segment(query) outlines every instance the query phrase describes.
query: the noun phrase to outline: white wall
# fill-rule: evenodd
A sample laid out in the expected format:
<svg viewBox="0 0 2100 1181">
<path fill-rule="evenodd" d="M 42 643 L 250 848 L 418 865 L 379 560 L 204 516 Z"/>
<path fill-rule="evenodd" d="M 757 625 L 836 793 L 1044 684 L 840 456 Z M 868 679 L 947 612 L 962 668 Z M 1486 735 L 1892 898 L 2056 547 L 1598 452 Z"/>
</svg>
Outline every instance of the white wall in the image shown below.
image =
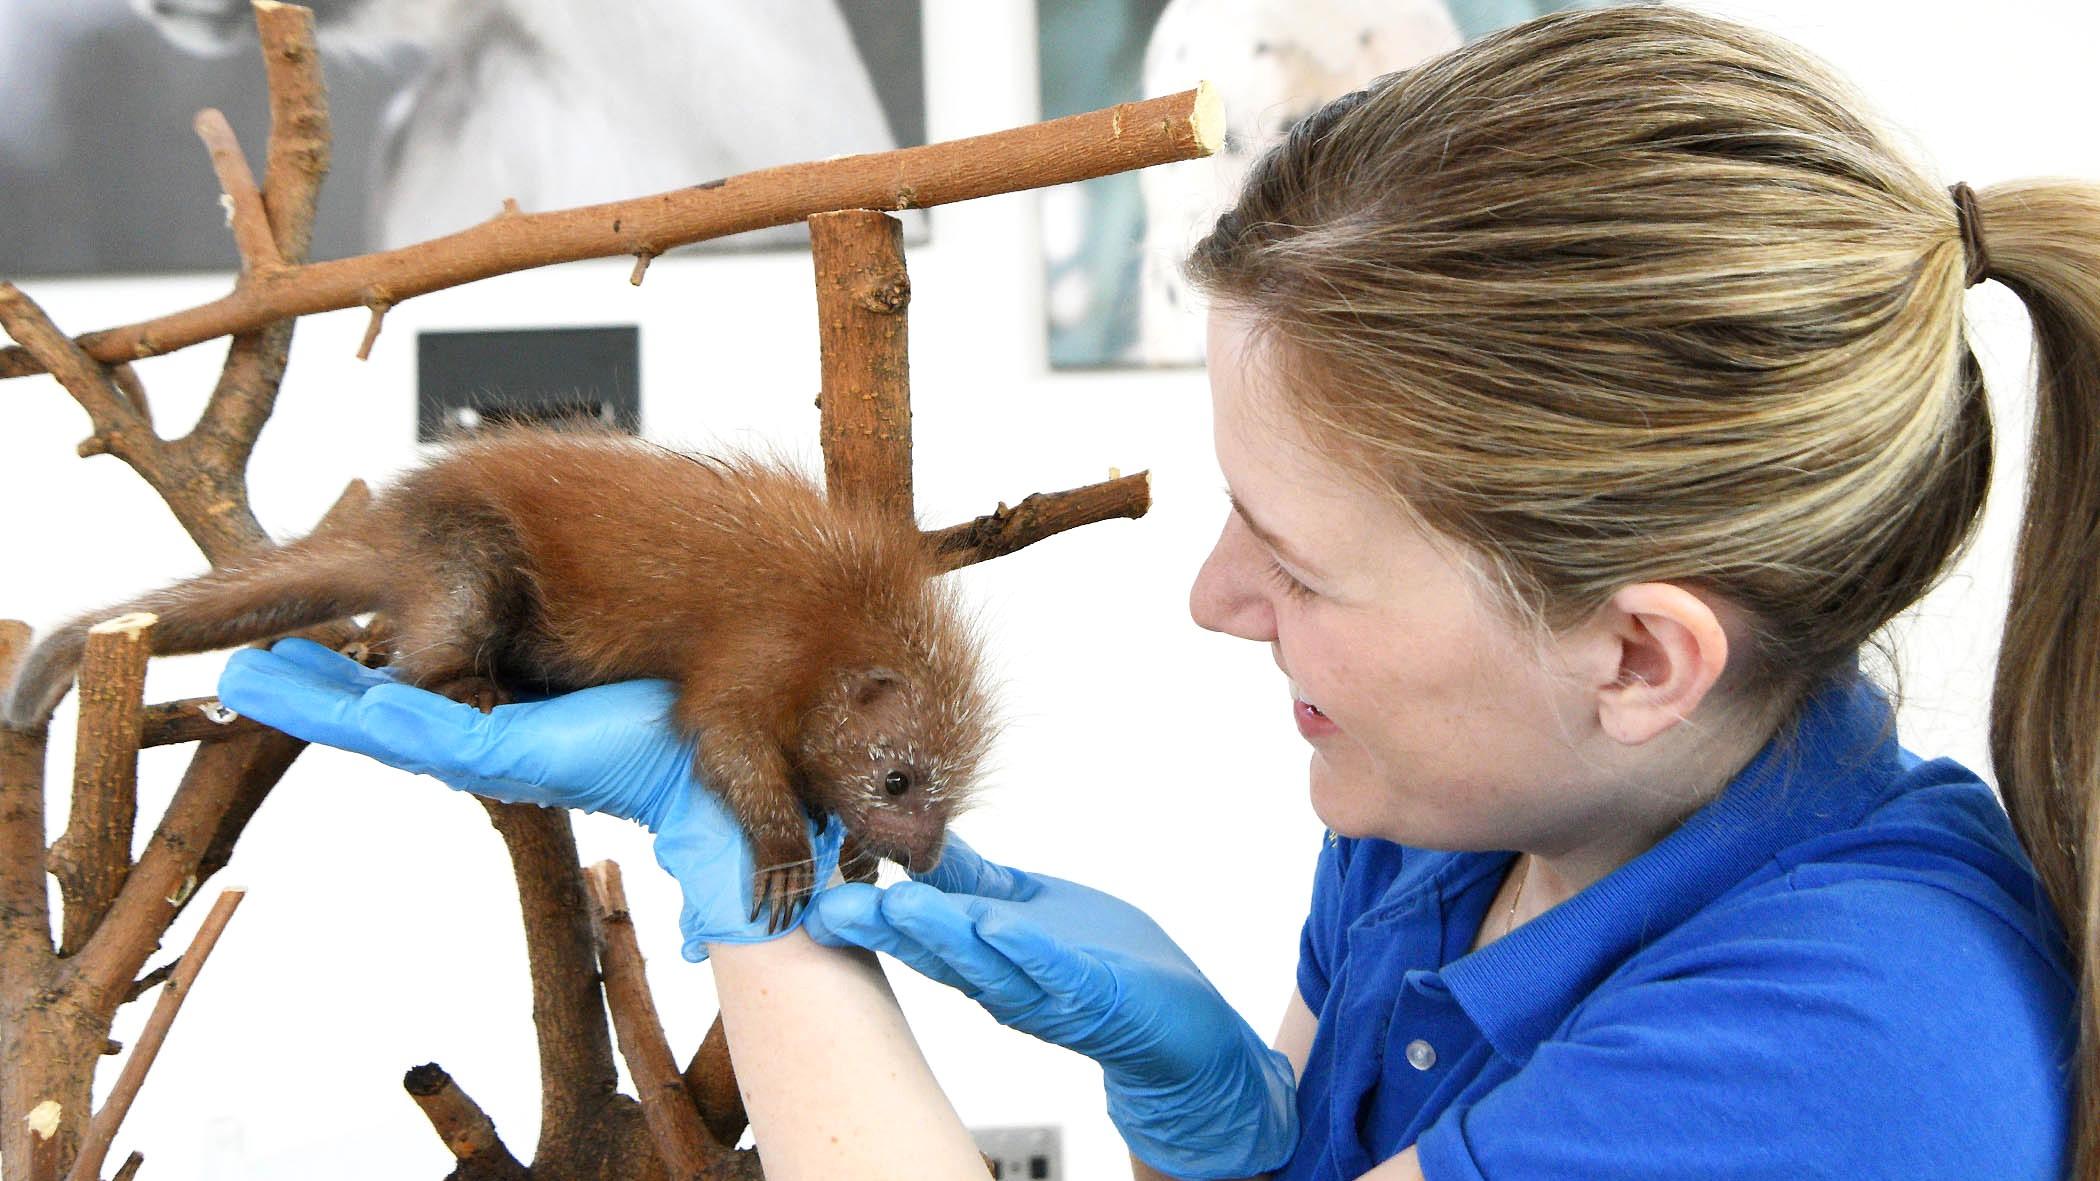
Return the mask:
<svg viewBox="0 0 2100 1181">
<path fill-rule="evenodd" d="M 1198 631 L 1185 616 L 1186 584 L 1223 517 L 1200 373 L 1043 374 L 1034 198 L 1023 195 L 936 210 L 933 243 L 910 256 L 919 496 L 928 522 L 958 521 L 1020 496 L 1150 467 L 1156 506 L 1145 520 L 1096 525 L 960 576 L 991 619 L 1013 719 L 981 807 L 958 827 L 991 856 L 1095 883 L 1150 908 L 1262 1030 L 1270 1028 L 1291 990 L 1296 934 L 1320 828 L 1303 799 L 1304 754 L 1266 650 Z M 238 884 L 251 891 L 180 1019 L 115 1148 L 145 1151 L 153 1178 L 442 1176 L 450 1160 L 398 1082 L 414 1064 L 437 1060 L 490 1112 L 513 1151 L 529 1154 L 539 1119 L 527 980 L 507 859 L 477 805 L 425 781 L 318 748 L 305 755 L 250 826 L 233 862 L 207 890 Z M 302 532 L 353 476 L 379 479 L 413 461 L 412 345 L 417 328 L 640 323 L 649 433 L 671 443 L 746 436 L 815 444 L 816 343 L 807 256 L 659 259 L 638 291 L 620 261 L 540 271 L 415 300 L 393 311 L 370 361 L 354 361 L 363 313 L 315 316 L 302 323 L 280 407 L 254 458 L 254 502 L 273 533 Z M 1923 145 L 1942 180 L 1981 184 L 2031 173 L 2100 176 L 2100 146 L 2086 130 L 2100 87 L 2088 58 L 2100 18 L 2081 4 L 2018 0 L 2001 3 L 1727 0 L 1702 7 L 1770 27 L 1829 57 Z M 73 459 L 86 419 L 56 386 L 41 379 L 5 383 L 0 469 L 15 561 L 0 613 L 40 623 L 202 567 L 145 487 L 114 459 Z M 1095 1067 L 999 1028 L 960 999 L 903 971 L 892 973 L 932 1061 L 970 1124 L 1061 1123 L 1071 1178 L 1117 1176 L 1123 1158 L 1101 1110 Z M 1983 715 L 2018 492 L 2007 482 L 1968 566 L 1921 610 L 1912 636 L 1906 735 L 1913 748 L 1984 764 Z M 928 0 L 929 138 L 946 140 L 1034 119 L 1030 6 Z M 630 826 L 586 816 L 576 824 L 584 858 L 622 861 L 667 1031 L 683 1053 L 714 1013 L 708 973 L 676 957 L 675 892 Z M 216 296 L 224 276 L 34 283 L 30 293 L 74 332 L 142 319 Z M 1993 284 L 1971 293 L 1969 304 L 2007 438 L 2000 471 L 2020 473 L 2029 345 L 2017 301 Z M 140 365 L 166 433 L 179 433 L 199 410 L 223 348 L 213 344 Z M 157 661 L 147 691 L 156 700 L 210 692 L 221 657 Z M 143 760 L 141 840 L 164 805 L 186 756 L 158 749 Z M 184 945 L 207 906 L 194 905 L 169 938 L 169 953 Z M 132 1005 L 115 1033 L 129 1041 L 149 1006 Z M 60 719 L 51 747 L 71 749 L 70 718 Z"/>
</svg>

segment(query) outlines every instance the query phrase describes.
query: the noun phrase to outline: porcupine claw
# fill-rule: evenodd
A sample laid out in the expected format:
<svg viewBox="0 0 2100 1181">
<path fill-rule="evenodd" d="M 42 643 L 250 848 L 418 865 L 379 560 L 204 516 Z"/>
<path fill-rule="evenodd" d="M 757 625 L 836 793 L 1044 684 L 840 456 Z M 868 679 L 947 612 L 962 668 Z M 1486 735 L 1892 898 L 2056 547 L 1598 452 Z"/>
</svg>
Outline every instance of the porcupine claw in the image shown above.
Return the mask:
<svg viewBox="0 0 2100 1181">
<path fill-rule="evenodd" d="M 751 902 L 746 921 L 755 922 L 762 911 L 766 909 L 767 900 L 770 892 L 771 870 L 760 869 L 754 872 L 752 881 Z"/>
<path fill-rule="evenodd" d="M 786 930 L 793 916 L 795 894 L 791 883 L 794 870 L 785 866 L 756 870 L 753 881 L 753 904 L 746 921 L 756 922 L 762 913 L 766 916 L 766 934 L 774 935 Z"/>
<path fill-rule="evenodd" d="M 813 890 L 815 877 L 807 861 L 755 871 L 753 879 L 753 901 L 747 921 L 756 922 L 762 911 L 767 916 L 766 934 L 777 935 L 791 928 L 802 904 Z"/>
</svg>

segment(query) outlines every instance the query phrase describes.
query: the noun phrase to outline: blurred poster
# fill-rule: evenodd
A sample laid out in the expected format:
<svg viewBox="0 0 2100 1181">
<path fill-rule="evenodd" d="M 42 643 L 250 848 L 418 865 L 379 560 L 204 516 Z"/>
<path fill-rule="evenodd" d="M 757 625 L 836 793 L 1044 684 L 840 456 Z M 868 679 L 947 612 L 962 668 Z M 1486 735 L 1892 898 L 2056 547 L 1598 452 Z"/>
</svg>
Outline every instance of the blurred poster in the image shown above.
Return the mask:
<svg viewBox="0 0 2100 1181">
<path fill-rule="evenodd" d="M 763 4 L 646 0 L 312 0 L 328 89 L 335 152 L 316 225 L 313 257 L 334 258 L 404 245 L 464 229 L 497 213 L 509 197 L 528 213 L 649 195 L 771 166 L 921 143 L 925 127 L 919 0 L 770 0 Z M 249 0 L 4 0 L 0 7 L 0 247 L 0 273 L 10 276 L 229 270 L 238 266 L 207 157 L 190 126 L 196 110 L 213 105 L 226 112 L 258 174 L 268 129 L 267 91 Z M 705 244 L 747 248 L 807 242 L 800 225 Z M 924 212 L 907 218 L 907 236 L 924 238 Z"/>
<path fill-rule="evenodd" d="M 1186 90 L 1205 80 L 1220 91 L 1228 123 L 1225 144 L 1213 156 L 1046 190 L 1043 209 L 1048 352 L 1053 368 L 1201 364 L 1204 319 L 1179 277 L 1179 261 L 1229 203 L 1251 161 L 1304 114 L 1384 73 L 1406 68 L 1494 30 L 1560 9 L 1604 6 L 1612 0 L 1065 0 L 1038 5 L 1043 117 L 1047 119 Z"/>
</svg>

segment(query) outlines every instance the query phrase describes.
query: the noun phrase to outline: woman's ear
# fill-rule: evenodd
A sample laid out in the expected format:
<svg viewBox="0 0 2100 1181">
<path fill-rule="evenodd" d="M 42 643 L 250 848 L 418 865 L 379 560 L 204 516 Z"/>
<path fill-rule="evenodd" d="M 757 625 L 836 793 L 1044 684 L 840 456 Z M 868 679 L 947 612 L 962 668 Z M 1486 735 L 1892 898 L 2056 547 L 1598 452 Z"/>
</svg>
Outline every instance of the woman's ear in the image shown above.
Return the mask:
<svg viewBox="0 0 2100 1181">
<path fill-rule="evenodd" d="M 1614 594 L 1599 620 L 1616 651 L 1616 665 L 1607 671 L 1612 679 L 1597 689 L 1599 726 L 1614 740 L 1627 745 L 1641 745 L 1670 729 L 1694 712 L 1725 670 L 1729 651 L 1727 635 L 1715 610 L 1701 597 L 1675 583 L 1655 582 L 1629 585 Z"/>
</svg>

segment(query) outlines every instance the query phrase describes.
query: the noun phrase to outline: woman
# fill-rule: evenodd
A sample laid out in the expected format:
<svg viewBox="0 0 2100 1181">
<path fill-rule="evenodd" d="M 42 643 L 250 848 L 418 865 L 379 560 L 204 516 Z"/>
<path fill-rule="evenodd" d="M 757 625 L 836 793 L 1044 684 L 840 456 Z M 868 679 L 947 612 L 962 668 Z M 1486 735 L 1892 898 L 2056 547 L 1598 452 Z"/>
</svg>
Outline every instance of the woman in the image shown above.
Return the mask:
<svg viewBox="0 0 2100 1181">
<path fill-rule="evenodd" d="M 233 709 L 499 797 L 616 811 L 656 830 L 658 858 L 684 885 L 689 957 L 709 953 L 769 1176 L 977 1176 L 981 1167 L 863 948 L 878 948 L 963 991 L 1003 1021 L 1095 1058 L 1139 1176 L 1349 1178 L 2089 1176 L 2100 1163 L 2092 1056 L 2078 1054 L 2092 883 L 2085 811 L 2094 783 L 2096 608 L 2081 589 L 2100 559 L 2092 456 L 2100 407 L 2100 189 L 2059 182 L 1948 192 L 1902 161 L 1823 67 L 1771 37 L 1685 11 L 1642 6 L 1550 15 L 1378 82 L 1313 114 L 1262 164 L 1190 264 L 1214 304 L 1210 344 L 1217 454 L 1236 504 L 1191 596 L 1198 623 L 1271 646 L 1312 749 L 1311 804 L 1333 832 L 1320 858 L 1295 999 L 1268 1047 L 1143 914 L 1083 886 L 996 867 L 957 843 L 924 882 L 820 892 L 802 929 L 769 942 L 745 924 L 738 836 L 685 777 L 685 754 L 651 721 L 665 688 L 632 682 L 479 716 L 297 643 L 235 657 L 221 688 Z M 1989 414 L 1960 318 L 1964 287 L 1989 276 L 2013 288 L 2032 312 L 2041 355 L 2035 474 L 1993 709 L 1994 760 L 2019 833 L 1973 774 L 1898 747 L 1885 697 L 1857 675 L 1858 649 L 1931 585 L 1969 537 L 1989 479 Z"/>
</svg>

